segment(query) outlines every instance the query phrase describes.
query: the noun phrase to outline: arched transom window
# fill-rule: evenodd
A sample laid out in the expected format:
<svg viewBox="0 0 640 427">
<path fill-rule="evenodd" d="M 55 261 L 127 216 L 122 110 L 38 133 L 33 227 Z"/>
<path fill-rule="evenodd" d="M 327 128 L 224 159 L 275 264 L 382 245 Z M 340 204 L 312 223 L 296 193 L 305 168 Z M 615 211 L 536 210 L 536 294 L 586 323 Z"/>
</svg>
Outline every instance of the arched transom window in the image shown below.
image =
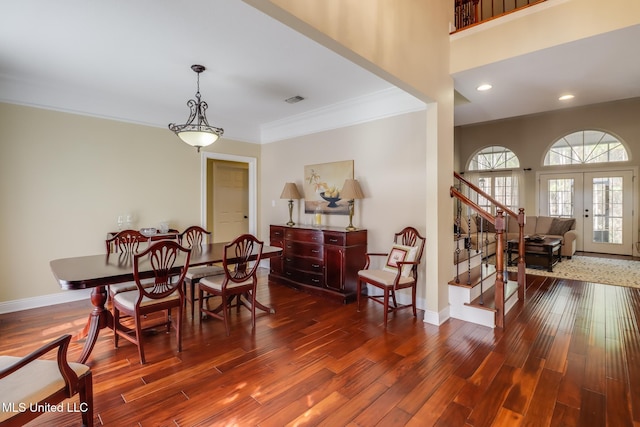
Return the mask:
<svg viewBox="0 0 640 427">
<path fill-rule="evenodd" d="M 519 168 L 520 165 L 519 160 L 515 154 L 510 150 L 501 146 L 490 146 L 479 151 L 471 160 L 469 164 L 469 170 L 478 171 L 483 171 L 501 169 L 508 169 Z"/>
<path fill-rule="evenodd" d="M 490 146 L 481 150 L 473 156 L 469 162 L 468 174 L 466 177 L 483 191 L 516 212 L 519 205 L 519 188 L 522 184 L 522 176 L 518 157 L 510 150 L 501 146 Z M 475 202 L 487 211 L 494 214 L 495 205 L 480 195 Z"/>
<path fill-rule="evenodd" d="M 561 138 L 554 143 L 546 154 L 544 160 L 544 165 L 555 165 L 586 164 L 627 161 L 628 157 L 627 151 L 623 144 L 617 138 L 610 134 L 602 131 L 592 130 L 584 130 L 569 134 Z"/>
</svg>

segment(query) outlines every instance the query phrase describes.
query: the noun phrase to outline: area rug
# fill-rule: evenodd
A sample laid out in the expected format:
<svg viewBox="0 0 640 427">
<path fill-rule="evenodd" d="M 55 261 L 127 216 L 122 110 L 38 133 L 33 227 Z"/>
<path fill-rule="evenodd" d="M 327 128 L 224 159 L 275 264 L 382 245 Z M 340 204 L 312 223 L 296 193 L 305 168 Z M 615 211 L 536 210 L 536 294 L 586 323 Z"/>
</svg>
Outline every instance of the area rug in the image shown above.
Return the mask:
<svg viewBox="0 0 640 427">
<path fill-rule="evenodd" d="M 574 256 L 570 259 L 564 259 L 553 267 L 553 272 L 549 272 L 543 269 L 531 268 L 526 269 L 527 274 L 576 280 L 588 282 L 614 285 L 640 288 L 640 261 L 600 258 L 594 257 Z M 509 267 L 508 271 L 516 271 L 516 267 Z"/>
</svg>

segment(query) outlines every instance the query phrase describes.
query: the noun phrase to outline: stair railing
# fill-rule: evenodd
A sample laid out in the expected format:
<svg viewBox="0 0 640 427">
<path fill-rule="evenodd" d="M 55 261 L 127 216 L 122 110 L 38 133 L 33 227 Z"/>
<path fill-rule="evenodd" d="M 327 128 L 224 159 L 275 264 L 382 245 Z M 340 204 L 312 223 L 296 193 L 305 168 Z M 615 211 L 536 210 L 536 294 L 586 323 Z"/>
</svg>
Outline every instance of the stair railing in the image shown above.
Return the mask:
<svg viewBox="0 0 640 427">
<path fill-rule="evenodd" d="M 522 207 L 517 214 L 472 183 L 466 180 L 459 174 L 454 171 L 454 176 L 460 184 L 460 188 L 452 186 L 450 190 L 450 195 L 476 213 L 481 219 L 480 228 L 485 220 L 494 225 L 496 232 L 496 267 L 495 300 L 497 313 L 496 320 L 496 327 L 504 328 L 504 294 L 505 279 L 509 277 L 506 272 L 505 253 L 506 248 L 504 238 L 508 223 L 504 215 L 513 217 L 518 222 L 518 252 L 517 271 L 518 297 L 520 301 L 525 302 L 526 286 L 524 236 L 525 213 Z M 486 199 L 496 207 L 498 213 L 494 216 L 462 193 L 462 185 L 466 186 L 472 192 Z M 461 220 L 455 219 L 458 224 Z M 480 239 L 477 244 L 480 246 Z M 457 212 L 460 213 L 460 207 Z"/>
<path fill-rule="evenodd" d="M 521 1 L 505 0 L 454 0 L 454 24 L 457 31 L 461 30 L 522 9 L 546 1 L 544 0 L 525 0 Z"/>
</svg>

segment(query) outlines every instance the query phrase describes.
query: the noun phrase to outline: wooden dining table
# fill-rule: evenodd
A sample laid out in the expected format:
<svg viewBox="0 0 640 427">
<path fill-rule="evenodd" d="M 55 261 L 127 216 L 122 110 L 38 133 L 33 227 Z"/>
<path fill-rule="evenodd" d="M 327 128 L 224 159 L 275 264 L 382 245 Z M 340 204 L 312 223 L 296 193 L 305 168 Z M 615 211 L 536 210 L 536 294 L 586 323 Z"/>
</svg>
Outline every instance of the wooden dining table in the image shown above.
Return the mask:
<svg viewBox="0 0 640 427">
<path fill-rule="evenodd" d="M 77 340 L 87 337 L 82 352 L 78 362 L 85 363 L 92 351 L 101 329 L 113 326 L 113 317 L 111 313 L 105 306 L 107 299 L 107 285 L 134 281 L 133 268 L 133 257 L 127 254 L 119 253 L 105 254 L 56 259 L 50 262 L 51 269 L 62 290 L 92 289 L 91 298 L 93 309 L 83 330 L 73 338 Z M 192 249 L 189 263 L 189 267 L 206 265 L 222 262 L 225 243 L 213 243 L 203 245 Z M 152 277 L 153 273 L 150 263 L 144 259 L 138 264 L 141 279 Z M 270 246 L 264 246 L 262 252 L 262 259 L 280 256 L 282 252 L 282 248 Z M 256 301 L 256 307 L 267 312 L 274 313 L 273 309 Z M 176 259 L 175 268 L 177 274 L 184 264 L 184 260 Z"/>
</svg>

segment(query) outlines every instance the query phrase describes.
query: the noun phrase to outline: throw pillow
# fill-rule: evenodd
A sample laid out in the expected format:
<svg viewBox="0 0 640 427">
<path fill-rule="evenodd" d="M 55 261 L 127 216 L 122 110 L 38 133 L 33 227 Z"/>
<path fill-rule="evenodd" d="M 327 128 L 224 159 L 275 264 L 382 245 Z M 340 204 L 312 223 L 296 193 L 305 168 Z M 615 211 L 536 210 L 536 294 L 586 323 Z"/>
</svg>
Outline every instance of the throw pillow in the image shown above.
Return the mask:
<svg viewBox="0 0 640 427">
<path fill-rule="evenodd" d="M 496 233 L 495 225 L 478 215 L 477 214 L 475 217 L 477 230 L 479 231 L 481 230 L 487 233 Z"/>
<path fill-rule="evenodd" d="M 397 262 L 402 261 L 410 262 L 415 260 L 418 248 L 416 247 L 394 244 L 389 252 L 388 257 L 382 270 L 388 271 L 397 274 L 398 268 Z M 405 277 L 409 276 L 413 265 L 403 265 L 402 268 L 401 275 Z"/>
<path fill-rule="evenodd" d="M 549 235 L 563 236 L 566 232 L 570 230 L 576 220 L 573 218 L 569 219 L 559 218 L 554 218 L 548 232 Z"/>
</svg>

